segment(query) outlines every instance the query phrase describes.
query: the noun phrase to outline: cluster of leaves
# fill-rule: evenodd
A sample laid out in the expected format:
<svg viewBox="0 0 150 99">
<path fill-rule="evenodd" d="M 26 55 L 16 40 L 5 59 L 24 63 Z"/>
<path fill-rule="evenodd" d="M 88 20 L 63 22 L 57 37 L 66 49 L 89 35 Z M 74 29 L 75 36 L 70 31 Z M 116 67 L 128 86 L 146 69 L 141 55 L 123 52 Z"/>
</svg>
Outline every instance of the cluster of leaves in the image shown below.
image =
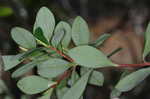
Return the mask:
<svg viewBox="0 0 150 99">
<path fill-rule="evenodd" d="M 25 29 L 18 27 L 13 28 L 11 32 L 12 37 L 17 44 L 18 44 L 23 51 L 17 55 L 3 56 L 4 66 L 4 70 L 7 71 L 15 68 L 15 70 L 12 74 L 13 79 L 14 78 L 21 77 L 22 78 L 17 82 L 17 85 L 24 93 L 29 94 L 35 94 L 42 93 L 42 96 L 38 99 L 49 99 L 52 95 L 56 95 L 58 99 L 82 99 L 83 97 L 82 95 L 85 89 L 87 84 L 92 84 L 98 86 L 102 86 L 104 81 L 103 73 L 96 71 L 96 68 L 107 67 L 111 66 L 114 67 L 120 66 L 110 61 L 106 55 L 105 55 L 99 50 L 96 47 L 100 46 L 110 35 L 109 34 L 105 34 L 99 37 L 96 41 L 92 42 L 90 40 L 90 32 L 87 23 L 80 16 L 76 17 L 72 25 L 68 24 L 67 22 L 61 21 L 55 27 L 55 20 L 54 16 L 48 8 L 42 7 L 37 14 L 36 20 L 33 29 L 33 33 L 32 33 Z M 112 92 L 112 97 L 119 96 L 123 92 L 130 90 L 138 84 L 148 76 L 150 72 L 150 68 L 144 68 L 146 69 L 141 69 L 128 75 L 121 79 Z M 25 74 L 36 67 L 36 71 L 37 70 L 35 75 L 31 75 L 26 77 L 22 77 Z M 144 52 L 144 58 L 150 51 L 148 47 L 149 43 L 149 39 L 147 38 L 145 49 Z M 71 39 L 76 47 L 70 47 Z M 148 29 L 146 36 L 148 38 Z"/>
</svg>

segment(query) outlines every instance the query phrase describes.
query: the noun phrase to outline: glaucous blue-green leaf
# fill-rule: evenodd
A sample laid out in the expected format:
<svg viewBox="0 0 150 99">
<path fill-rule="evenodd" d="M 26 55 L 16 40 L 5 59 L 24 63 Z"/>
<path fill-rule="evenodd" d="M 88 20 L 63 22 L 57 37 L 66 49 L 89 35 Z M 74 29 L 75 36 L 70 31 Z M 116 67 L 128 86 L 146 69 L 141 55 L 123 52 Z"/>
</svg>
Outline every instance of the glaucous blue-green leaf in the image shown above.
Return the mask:
<svg viewBox="0 0 150 99">
<path fill-rule="evenodd" d="M 17 85 L 20 89 L 22 91 L 27 94 L 36 94 L 44 91 L 51 87 L 52 85 L 57 84 L 55 82 L 51 81 L 50 81 L 39 76 L 27 76 L 29 77 L 25 77 L 18 81 Z"/>
<path fill-rule="evenodd" d="M 30 99 L 30 96 L 28 95 L 22 95 L 20 99 Z"/>
<path fill-rule="evenodd" d="M 90 46 L 86 46 L 86 45 L 84 46 L 79 46 L 72 49 L 68 51 L 68 55 L 78 64 L 85 67 L 96 68 L 111 66 L 117 66 L 117 65 L 111 62 L 101 51 L 96 49 L 96 48 Z"/>
<path fill-rule="evenodd" d="M 65 32 L 64 34 L 64 30 L 58 30 L 56 31 L 55 29 L 54 36 L 52 37 L 51 44 L 56 48 L 57 48 L 59 44 L 60 44 L 62 39 L 63 39 Z"/>
<path fill-rule="evenodd" d="M 118 83 L 115 88 L 120 91 L 123 92 L 129 91 L 130 90 L 135 87 L 139 84 L 148 76 L 149 76 L 150 72 L 150 68 L 143 68 L 145 69 L 141 69 L 136 71 L 132 73 L 131 73 L 125 77 L 121 79 Z"/>
<path fill-rule="evenodd" d="M 144 48 L 143 57 L 144 59 L 150 52 L 150 23 L 149 23 L 145 33 L 145 44 Z"/>
<path fill-rule="evenodd" d="M 52 35 L 55 25 L 55 21 L 53 13 L 47 8 L 46 7 L 42 7 L 37 14 L 35 23 L 34 28 L 34 32 L 37 28 L 41 28 L 43 32 L 44 37 L 48 40 L 46 41 L 50 41 Z"/>
<path fill-rule="evenodd" d="M 88 79 L 90 75 L 91 71 L 89 71 L 79 79 L 70 89 L 66 92 L 62 98 L 63 99 L 79 99 L 82 95 L 86 87 L 88 80 Z"/>
<path fill-rule="evenodd" d="M 72 87 L 78 80 L 79 78 L 79 76 L 75 69 L 72 71 L 72 74 L 69 82 Z"/>
<path fill-rule="evenodd" d="M 111 99 L 118 99 L 118 98 L 121 94 L 121 92 L 115 88 L 114 88 L 111 93 L 110 96 Z"/>
<path fill-rule="evenodd" d="M 127 69 L 125 70 L 124 70 L 120 76 L 120 80 L 125 77 L 131 73 L 133 72 Z"/>
<path fill-rule="evenodd" d="M 64 35 L 62 40 L 61 43 L 64 48 L 67 48 L 71 40 L 71 26 L 67 23 L 63 21 L 62 21 L 59 23 L 58 24 L 56 27 L 55 32 L 64 31 Z"/>
<path fill-rule="evenodd" d="M 16 60 L 18 59 L 15 60 L 13 59 L 14 55 L 11 55 L 7 56 L 2 56 L 3 61 L 4 65 L 4 70 L 6 71 L 11 69 L 20 63 L 22 61 Z"/>
<path fill-rule="evenodd" d="M 9 16 L 13 14 L 13 10 L 9 7 L 0 6 L 0 10 L 1 14 L 0 12 L 0 17 L 2 17 Z"/>
<path fill-rule="evenodd" d="M 64 95 L 69 89 L 70 88 L 64 87 L 60 89 L 57 89 L 56 91 L 57 97 L 58 99 L 62 99 L 62 98 Z"/>
<path fill-rule="evenodd" d="M 98 39 L 93 42 L 92 41 L 89 45 L 96 47 L 97 47 L 103 44 L 103 42 L 111 36 L 110 34 L 105 34 L 101 35 Z"/>
<path fill-rule="evenodd" d="M 84 99 L 82 95 L 79 99 Z"/>
<path fill-rule="evenodd" d="M 90 43 L 89 42 L 90 36 L 90 32 L 87 24 L 85 20 L 79 16 L 77 17 L 76 17 L 73 23 L 72 28 L 72 38 L 75 44 L 75 45 L 79 46 L 77 45 L 82 45 Z"/>
<path fill-rule="evenodd" d="M 12 74 L 12 77 L 15 78 L 21 76 L 26 73 L 28 72 L 36 66 L 36 62 L 35 61 L 31 61 L 33 62 L 28 63 L 14 71 Z"/>
<path fill-rule="evenodd" d="M 30 98 L 25 95 L 23 95 L 22 94 L 21 99 L 25 99 Z"/>
<path fill-rule="evenodd" d="M 8 95 L 3 98 L 5 99 L 12 99 L 13 96 L 9 95 Z"/>
<path fill-rule="evenodd" d="M 7 91 L 9 91 L 6 85 L 2 79 L 0 79 L 0 94 L 2 94 Z"/>
<path fill-rule="evenodd" d="M 37 47 L 39 48 L 34 48 L 22 53 L 15 56 L 14 55 L 14 59 L 23 60 L 25 60 L 27 58 L 33 59 L 38 58 L 38 57 L 44 55 L 42 54 L 46 54 L 44 52 L 46 49 L 42 47 Z"/>
<path fill-rule="evenodd" d="M 26 64 L 19 68 L 15 71 L 12 73 L 12 77 L 15 78 L 21 76 L 26 73 L 28 72 L 36 66 L 41 63 L 47 60 L 48 59 L 50 59 L 46 56 L 45 58 L 45 55 L 43 56 L 38 57 L 35 61 L 34 59 L 33 61 Z"/>
<path fill-rule="evenodd" d="M 33 35 L 27 30 L 19 27 L 16 27 L 11 30 L 11 35 L 14 41 L 21 46 L 28 49 L 35 48 L 36 46 L 36 41 Z"/>
<path fill-rule="evenodd" d="M 51 99 L 51 96 L 53 92 L 53 88 L 48 89 L 45 93 L 44 91 L 44 94 L 39 98 L 37 99 Z"/>
<path fill-rule="evenodd" d="M 86 73 L 90 70 L 92 70 L 90 68 L 82 67 L 80 69 L 80 75 L 84 75 Z"/>
<path fill-rule="evenodd" d="M 41 28 L 39 27 L 35 29 L 34 32 L 34 36 L 35 36 L 37 41 L 39 44 L 43 43 L 47 45 L 49 45 L 49 42 L 44 35 L 44 34 Z"/>
<path fill-rule="evenodd" d="M 89 79 L 88 83 L 94 85 L 98 86 L 102 86 L 104 82 L 104 77 L 102 73 L 97 71 L 93 71 Z"/>
<path fill-rule="evenodd" d="M 55 58 L 51 58 L 53 59 L 50 59 L 38 65 L 38 74 L 42 76 L 43 77 L 52 78 L 57 76 L 61 74 L 69 68 L 70 68 L 69 64 L 70 63 L 66 61 L 61 59 Z"/>
</svg>

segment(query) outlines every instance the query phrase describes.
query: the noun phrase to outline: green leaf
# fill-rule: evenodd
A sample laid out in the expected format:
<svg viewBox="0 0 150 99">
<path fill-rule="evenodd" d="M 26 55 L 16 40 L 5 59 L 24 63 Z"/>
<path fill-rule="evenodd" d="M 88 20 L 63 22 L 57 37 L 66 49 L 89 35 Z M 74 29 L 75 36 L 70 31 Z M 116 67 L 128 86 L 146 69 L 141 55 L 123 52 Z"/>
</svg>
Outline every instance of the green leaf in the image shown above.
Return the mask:
<svg viewBox="0 0 150 99">
<path fill-rule="evenodd" d="M 13 57 L 14 59 L 14 55 L 10 55 L 8 56 L 2 56 L 2 57 L 4 64 L 4 69 L 5 71 L 9 70 L 13 68 L 20 63 L 22 62 L 18 60 L 14 60 Z"/>
<path fill-rule="evenodd" d="M 45 53 L 44 52 L 46 49 L 42 47 L 37 47 L 39 48 L 34 48 L 22 53 L 15 56 L 14 59 L 22 60 L 26 60 L 24 59 L 29 58 L 34 59 L 39 57 L 40 56 L 44 55 Z"/>
<path fill-rule="evenodd" d="M 116 99 L 114 98 L 118 99 L 118 98 L 121 94 L 121 92 L 115 88 L 114 88 L 111 93 L 110 98 L 112 99 Z"/>
<path fill-rule="evenodd" d="M 89 82 L 87 82 L 93 85 L 100 86 L 102 86 L 104 82 L 104 77 L 102 73 L 97 71 L 93 71 L 90 78 L 89 77 Z"/>
<path fill-rule="evenodd" d="M 3 94 L 5 92 L 9 92 L 9 91 L 6 85 L 2 79 L 0 79 L 0 94 Z"/>
<path fill-rule="evenodd" d="M 53 88 L 51 88 L 48 90 L 39 98 L 37 99 L 52 99 L 50 98 L 53 92 Z"/>
<path fill-rule="evenodd" d="M 51 87 L 51 86 L 55 84 L 55 82 L 51 81 L 49 81 L 41 77 L 37 76 L 27 76 L 29 77 L 25 77 L 18 81 L 17 85 L 24 93 L 29 94 L 36 94 L 42 92 L 47 89 Z"/>
<path fill-rule="evenodd" d="M 36 28 L 34 32 L 34 36 L 35 36 L 39 44 L 41 44 L 41 42 L 47 45 L 49 45 L 49 41 L 46 39 L 42 30 L 39 26 L 38 28 Z"/>
<path fill-rule="evenodd" d="M 79 77 L 79 76 L 76 71 L 75 68 L 72 72 L 72 73 L 70 81 L 70 85 L 72 86 L 78 81 Z"/>
<path fill-rule="evenodd" d="M 12 77 L 15 78 L 21 76 L 29 71 L 42 62 L 48 59 L 42 56 L 40 57 L 39 57 L 35 60 L 33 60 L 33 61 L 26 64 L 19 68 L 15 71 L 12 73 Z"/>
<path fill-rule="evenodd" d="M 69 64 L 70 63 L 66 61 L 61 59 L 55 58 L 51 59 L 50 59 L 38 65 L 38 74 L 42 76 L 43 77 L 52 78 L 57 76 L 61 74 L 69 68 L 70 68 Z"/>
<path fill-rule="evenodd" d="M 149 76 L 150 72 L 150 68 L 144 68 L 146 69 L 141 69 L 128 75 L 120 80 L 116 86 L 115 88 L 120 91 L 123 92 L 129 91 L 130 90 L 139 84 L 148 76 Z"/>
<path fill-rule="evenodd" d="M 0 13 L 1 11 L 0 16 L 1 17 L 9 16 L 13 14 L 13 10 L 9 7 L 5 7 L 1 6 L 0 9 Z"/>
<path fill-rule="evenodd" d="M 37 47 L 36 46 L 36 41 L 34 37 L 29 31 L 19 27 L 16 27 L 11 30 L 11 35 L 14 41 L 18 44 L 25 48 L 29 49 Z"/>
<path fill-rule="evenodd" d="M 93 47 L 89 46 L 78 46 L 80 47 L 76 47 L 68 51 L 68 55 L 78 64 L 85 67 L 95 68 L 104 67 L 113 66 L 117 66 L 117 65 L 113 63 L 100 51 Z"/>
<path fill-rule="evenodd" d="M 87 23 L 86 24 L 85 20 L 78 16 L 74 21 L 72 27 L 72 38 L 75 44 L 75 45 L 79 46 L 77 45 L 81 45 L 88 44 L 89 43 L 90 33 Z"/>
<path fill-rule="evenodd" d="M 86 73 L 90 70 L 92 70 L 90 68 L 82 67 L 80 69 L 80 75 L 84 75 Z"/>
<path fill-rule="evenodd" d="M 89 71 L 84 75 L 75 83 L 73 87 L 72 87 L 66 92 L 62 98 L 63 99 L 79 99 L 83 93 L 86 87 L 88 80 L 88 79 L 90 75 L 91 71 Z"/>
<path fill-rule="evenodd" d="M 60 44 L 62 39 L 63 39 L 64 34 L 64 30 L 55 30 L 54 35 L 51 41 L 52 45 L 56 48 L 57 48 L 59 44 Z"/>
<path fill-rule="evenodd" d="M 65 78 L 65 79 L 61 81 L 57 87 L 57 89 L 61 89 L 67 86 L 68 84 L 68 78 Z"/>
<path fill-rule="evenodd" d="M 65 32 L 65 33 L 61 42 L 62 46 L 65 48 L 67 48 L 71 40 L 71 26 L 67 23 L 62 21 L 59 23 L 58 24 L 56 27 L 55 32 L 61 31 L 60 30 Z"/>
<path fill-rule="evenodd" d="M 44 37 L 48 40 L 46 41 L 50 41 L 52 35 L 55 25 L 55 21 L 53 13 L 47 8 L 46 7 L 42 7 L 37 14 L 36 19 L 36 21 L 34 27 L 34 32 L 37 28 L 41 28 L 43 32 Z"/>
<path fill-rule="evenodd" d="M 26 73 L 32 69 L 36 66 L 36 62 L 34 61 L 31 62 L 26 64 L 18 69 L 12 73 L 12 78 L 16 78 L 21 76 Z"/>
<path fill-rule="evenodd" d="M 84 99 L 82 95 L 79 99 Z"/>
<path fill-rule="evenodd" d="M 58 99 L 62 99 L 62 98 L 64 95 L 69 89 L 70 88 L 64 87 L 60 89 L 57 89 L 56 91 L 57 97 Z"/>
<path fill-rule="evenodd" d="M 150 23 L 149 23 L 145 33 L 145 44 L 144 48 L 143 57 L 144 59 L 150 52 Z"/>
<path fill-rule="evenodd" d="M 96 47 L 97 47 L 103 44 L 103 42 L 111 36 L 110 34 L 103 34 L 103 35 L 98 38 L 98 39 L 93 42 L 92 41 L 89 45 Z"/>
<path fill-rule="evenodd" d="M 6 95 L 4 99 L 12 99 L 13 96 L 11 96 L 7 95 L 7 97 Z"/>
<path fill-rule="evenodd" d="M 30 96 L 28 95 L 23 95 L 22 94 L 21 99 L 30 99 Z"/>
</svg>

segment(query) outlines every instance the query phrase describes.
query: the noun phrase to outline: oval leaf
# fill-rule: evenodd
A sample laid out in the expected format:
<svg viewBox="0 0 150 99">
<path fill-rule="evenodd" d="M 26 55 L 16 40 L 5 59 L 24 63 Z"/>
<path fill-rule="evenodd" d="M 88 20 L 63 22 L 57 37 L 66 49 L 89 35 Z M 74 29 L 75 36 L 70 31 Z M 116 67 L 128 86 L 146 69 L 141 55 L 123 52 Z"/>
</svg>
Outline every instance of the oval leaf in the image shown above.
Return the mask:
<svg viewBox="0 0 150 99">
<path fill-rule="evenodd" d="M 47 60 L 48 59 L 50 58 L 46 55 L 43 55 L 37 58 L 35 59 L 37 60 L 34 60 L 17 69 L 17 70 L 12 73 L 12 77 L 15 78 L 21 76 L 26 73 L 32 69 L 36 66 L 38 65 L 36 64 L 40 64 L 42 62 Z"/>
<path fill-rule="evenodd" d="M 68 87 L 64 87 L 59 89 L 57 88 L 56 92 L 57 96 L 58 99 L 62 99 L 62 98 L 66 92 L 67 92 L 69 88 Z"/>
<path fill-rule="evenodd" d="M 41 28 L 43 32 L 43 34 L 47 40 L 48 42 L 50 40 L 55 26 L 55 21 L 54 16 L 51 11 L 47 8 L 46 7 L 42 7 L 37 14 L 36 19 L 36 21 L 34 27 L 34 32 L 37 28 Z"/>
<path fill-rule="evenodd" d="M 78 46 L 80 47 L 76 47 L 68 51 L 68 55 L 78 64 L 82 66 L 94 68 L 96 68 L 110 66 L 117 66 L 117 65 L 113 63 L 100 51 L 95 48 L 88 46 Z"/>
<path fill-rule="evenodd" d="M 66 95 L 65 93 L 62 99 L 79 99 L 84 91 L 86 87 L 90 73 L 92 72 L 90 71 L 89 71 L 79 79 L 73 86 L 73 87 L 70 88 L 66 93 Z"/>
<path fill-rule="evenodd" d="M 16 56 L 11 55 L 13 56 L 9 55 L 11 56 L 2 56 L 2 58 L 4 65 L 4 70 L 6 71 L 11 69 L 20 63 L 22 62 L 16 59 L 15 60 L 12 58 Z"/>
<path fill-rule="evenodd" d="M 111 99 L 118 99 L 118 98 L 121 94 L 122 93 L 118 90 L 114 88 L 111 93 L 110 96 Z"/>
<path fill-rule="evenodd" d="M 41 77 L 37 76 L 27 76 L 29 77 L 22 78 L 22 79 L 18 81 L 17 85 L 24 93 L 29 94 L 36 94 L 41 92 L 47 89 L 51 86 L 55 84 L 55 82 L 51 81 L 49 81 Z"/>
<path fill-rule="evenodd" d="M 53 88 L 51 88 L 48 90 L 40 97 L 37 99 L 52 99 L 50 98 L 53 92 Z"/>
<path fill-rule="evenodd" d="M 75 45 L 79 46 L 77 45 L 82 45 L 90 43 L 89 42 L 90 34 L 88 26 L 84 19 L 78 16 L 74 21 L 72 27 L 72 38 L 75 44 Z"/>
<path fill-rule="evenodd" d="M 69 68 L 70 68 L 69 63 L 66 61 L 61 59 L 53 58 L 54 59 L 50 59 L 38 65 L 38 74 L 44 77 L 51 78 L 55 77 L 61 74 Z"/>
<path fill-rule="evenodd" d="M 57 48 L 59 44 L 60 44 L 62 39 L 63 39 L 64 34 L 64 30 L 58 30 L 54 32 L 54 35 L 51 41 L 52 45 L 56 48 Z"/>
<path fill-rule="evenodd" d="M 25 48 L 32 49 L 30 48 L 35 48 L 36 46 L 36 41 L 33 35 L 28 31 L 22 28 L 16 27 L 11 30 L 11 35 L 14 41 L 18 44 Z"/>
<path fill-rule="evenodd" d="M 26 73 L 30 70 L 36 66 L 36 64 L 34 60 L 33 62 L 31 62 L 27 64 L 26 64 L 18 69 L 12 73 L 12 78 L 15 78 L 21 76 Z"/>
<path fill-rule="evenodd" d="M 144 80 L 150 73 L 150 68 L 144 68 L 146 69 L 141 69 L 128 75 L 120 80 L 118 84 L 117 84 L 115 88 L 120 91 L 123 92 L 129 91 L 130 90 L 136 86 Z"/>
<path fill-rule="evenodd" d="M 67 48 L 71 40 L 71 26 L 67 23 L 62 21 L 59 23 L 58 24 L 56 27 L 55 32 L 62 30 L 65 32 L 65 33 L 61 42 L 62 46 L 66 48 Z"/>
<path fill-rule="evenodd" d="M 145 45 L 143 54 L 143 58 L 145 58 L 150 52 L 150 24 L 149 22 L 147 29 L 145 33 Z"/>
<path fill-rule="evenodd" d="M 102 86 L 104 82 L 104 77 L 102 73 L 97 71 L 93 71 L 90 78 L 89 79 L 88 83 L 94 85 L 98 86 Z"/>
<path fill-rule="evenodd" d="M 46 39 L 42 30 L 39 26 L 38 28 L 36 28 L 34 32 L 34 36 L 35 36 L 39 44 L 43 43 L 47 45 L 49 45 L 49 43 L 47 39 Z"/>
<path fill-rule="evenodd" d="M 78 81 L 79 77 L 79 76 L 75 69 L 72 71 L 71 79 L 70 77 L 70 79 L 68 83 L 68 84 L 72 86 L 73 85 Z"/>
</svg>

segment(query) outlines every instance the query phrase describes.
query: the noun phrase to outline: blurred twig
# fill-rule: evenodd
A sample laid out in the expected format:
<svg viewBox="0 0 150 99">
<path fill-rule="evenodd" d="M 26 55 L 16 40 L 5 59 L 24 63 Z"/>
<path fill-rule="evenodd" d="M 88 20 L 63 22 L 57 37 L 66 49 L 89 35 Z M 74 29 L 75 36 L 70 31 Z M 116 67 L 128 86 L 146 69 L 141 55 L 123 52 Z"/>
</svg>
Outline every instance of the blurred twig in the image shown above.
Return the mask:
<svg viewBox="0 0 150 99">
<path fill-rule="evenodd" d="M 8 4 L 13 10 L 16 17 L 21 24 L 27 27 L 28 27 L 28 19 L 29 15 L 28 17 L 28 12 L 24 6 L 20 1 L 21 0 L 5 0 L 6 4 Z"/>
</svg>

